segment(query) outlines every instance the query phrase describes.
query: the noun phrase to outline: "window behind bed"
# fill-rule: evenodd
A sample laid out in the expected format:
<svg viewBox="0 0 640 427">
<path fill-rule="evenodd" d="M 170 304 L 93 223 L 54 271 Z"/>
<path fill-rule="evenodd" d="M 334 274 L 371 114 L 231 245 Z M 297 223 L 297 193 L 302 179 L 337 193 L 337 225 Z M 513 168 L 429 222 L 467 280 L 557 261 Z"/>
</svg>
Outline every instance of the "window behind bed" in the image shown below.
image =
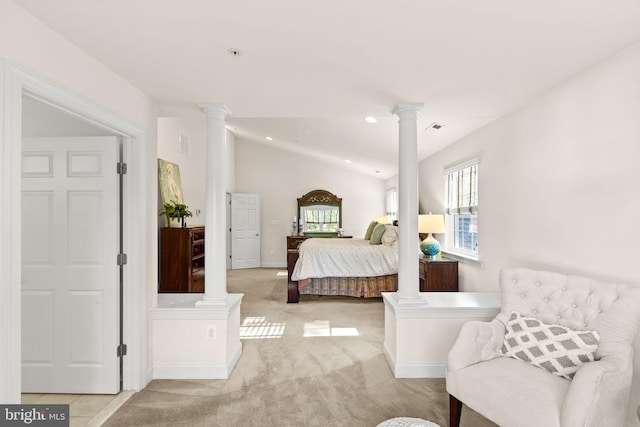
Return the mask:
<svg viewBox="0 0 640 427">
<path fill-rule="evenodd" d="M 342 225 L 342 199 L 330 192 L 322 189 L 318 189 L 309 192 L 297 199 L 298 207 L 298 219 L 299 217 L 298 231 L 308 235 L 318 235 L 324 237 L 336 236 L 340 233 Z"/>
<path fill-rule="evenodd" d="M 313 206 L 303 208 L 304 216 L 304 227 L 303 231 L 308 232 L 337 232 L 339 228 L 339 209 L 334 206 Z"/>
</svg>

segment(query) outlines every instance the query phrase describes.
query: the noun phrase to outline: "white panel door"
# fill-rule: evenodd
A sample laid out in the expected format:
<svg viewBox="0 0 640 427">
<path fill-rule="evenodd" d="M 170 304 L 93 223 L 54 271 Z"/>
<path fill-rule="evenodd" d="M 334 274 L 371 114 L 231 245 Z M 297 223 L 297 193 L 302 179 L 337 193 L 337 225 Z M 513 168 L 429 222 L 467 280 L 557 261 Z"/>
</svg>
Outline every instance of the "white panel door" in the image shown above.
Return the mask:
<svg viewBox="0 0 640 427">
<path fill-rule="evenodd" d="M 231 221 L 231 216 L 232 212 L 231 207 L 231 193 L 226 193 L 225 203 L 227 208 L 225 218 L 225 224 L 226 254 L 226 269 L 232 269 L 232 244 Z"/>
<path fill-rule="evenodd" d="M 231 196 L 231 207 L 232 217 L 231 221 L 232 237 L 232 269 L 255 268 L 260 267 L 260 196 L 256 194 L 249 194 L 233 193 Z"/>
<path fill-rule="evenodd" d="M 22 169 L 22 391 L 46 393 L 94 393 L 111 394 L 119 392 L 119 362 L 116 351 L 119 340 L 119 273 L 116 258 L 119 248 L 117 151 L 118 147 L 116 137 L 92 137 L 88 138 L 49 138 L 27 139 L 23 140 Z"/>
</svg>

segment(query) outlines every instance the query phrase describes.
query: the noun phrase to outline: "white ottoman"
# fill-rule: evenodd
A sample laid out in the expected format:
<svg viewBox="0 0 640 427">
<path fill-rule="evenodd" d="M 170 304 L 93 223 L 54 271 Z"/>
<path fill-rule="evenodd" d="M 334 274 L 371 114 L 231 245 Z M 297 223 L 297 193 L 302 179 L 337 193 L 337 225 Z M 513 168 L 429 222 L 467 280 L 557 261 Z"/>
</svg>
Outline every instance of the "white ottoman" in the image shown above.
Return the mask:
<svg viewBox="0 0 640 427">
<path fill-rule="evenodd" d="M 401 417 L 397 417 L 384 421 L 376 426 L 379 427 L 440 427 L 440 426 L 432 422 L 423 419 L 417 418 Z"/>
</svg>

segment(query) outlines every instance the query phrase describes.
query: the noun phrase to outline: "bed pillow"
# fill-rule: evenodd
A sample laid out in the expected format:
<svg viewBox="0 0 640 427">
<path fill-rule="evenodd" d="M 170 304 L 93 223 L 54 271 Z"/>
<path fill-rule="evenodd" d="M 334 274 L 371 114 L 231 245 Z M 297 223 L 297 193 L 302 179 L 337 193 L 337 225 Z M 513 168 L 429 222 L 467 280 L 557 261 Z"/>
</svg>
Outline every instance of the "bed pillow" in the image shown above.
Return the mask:
<svg viewBox="0 0 640 427">
<path fill-rule="evenodd" d="M 397 242 L 398 236 L 398 227 L 391 225 L 385 225 L 386 230 L 382 236 L 381 243 L 391 247 L 396 248 L 398 244 Z"/>
<path fill-rule="evenodd" d="M 365 233 L 364 239 L 366 240 L 370 240 L 371 239 L 371 235 L 374 229 L 378 224 L 376 221 L 372 221 L 369 225 Z"/>
<path fill-rule="evenodd" d="M 522 317 L 519 313 L 514 311 L 511 314 L 506 326 L 506 332 L 502 350 L 503 354 L 518 359 L 547 370 L 555 375 L 571 380 L 580 366 L 587 362 L 594 361 L 600 336 L 597 331 L 586 331 L 572 330 L 563 326 L 546 324 L 536 318 Z"/>
<path fill-rule="evenodd" d="M 386 228 L 385 224 L 377 224 L 374 228 L 371 234 L 370 244 L 374 245 L 378 245 L 382 243 L 382 238 L 386 230 Z"/>
</svg>

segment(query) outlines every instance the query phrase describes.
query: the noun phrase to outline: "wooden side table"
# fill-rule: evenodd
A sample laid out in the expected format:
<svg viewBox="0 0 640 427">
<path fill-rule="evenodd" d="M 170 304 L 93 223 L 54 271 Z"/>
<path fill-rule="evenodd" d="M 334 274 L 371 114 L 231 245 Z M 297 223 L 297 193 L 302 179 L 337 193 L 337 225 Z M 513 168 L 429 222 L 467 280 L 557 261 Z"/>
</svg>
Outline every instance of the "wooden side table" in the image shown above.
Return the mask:
<svg viewBox="0 0 640 427">
<path fill-rule="evenodd" d="M 298 287 L 298 282 L 291 279 L 293 270 L 296 263 L 299 257 L 299 251 L 296 249 L 287 249 L 287 268 L 288 272 L 287 283 L 287 303 L 298 303 L 299 301 L 300 295 Z"/>
<path fill-rule="evenodd" d="M 419 259 L 420 288 L 420 292 L 458 292 L 458 261 L 443 258 L 431 259 L 424 257 Z"/>
</svg>

